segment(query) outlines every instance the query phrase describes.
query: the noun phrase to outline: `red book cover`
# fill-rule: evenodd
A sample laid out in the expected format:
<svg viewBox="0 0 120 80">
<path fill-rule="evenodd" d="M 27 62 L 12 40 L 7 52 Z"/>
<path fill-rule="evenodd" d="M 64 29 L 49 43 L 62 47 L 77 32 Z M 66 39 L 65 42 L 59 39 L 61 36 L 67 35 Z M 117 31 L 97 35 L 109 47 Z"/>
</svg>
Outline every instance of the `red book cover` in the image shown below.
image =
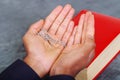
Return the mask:
<svg viewBox="0 0 120 80">
<path fill-rule="evenodd" d="M 102 14 L 94 12 L 91 12 L 94 14 L 95 18 L 95 39 L 96 45 L 95 54 L 95 58 L 94 59 L 101 53 L 112 40 L 120 33 L 120 19 L 112 17 L 113 16 L 109 16 Z M 88 10 L 83 10 L 79 12 L 78 15 L 73 18 L 73 20 L 75 23 L 75 25 L 77 25 L 80 17 L 81 15 L 82 14 L 86 12 Z"/>
</svg>

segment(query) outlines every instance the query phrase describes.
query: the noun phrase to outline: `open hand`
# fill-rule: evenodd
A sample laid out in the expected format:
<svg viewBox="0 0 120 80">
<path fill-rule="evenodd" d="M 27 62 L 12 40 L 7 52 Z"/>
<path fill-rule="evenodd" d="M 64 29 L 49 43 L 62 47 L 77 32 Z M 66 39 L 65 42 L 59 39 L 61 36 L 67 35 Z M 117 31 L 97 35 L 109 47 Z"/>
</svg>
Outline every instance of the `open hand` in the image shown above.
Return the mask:
<svg viewBox="0 0 120 80">
<path fill-rule="evenodd" d="M 56 75 L 69 75 L 75 77 L 77 73 L 88 65 L 93 58 L 94 54 L 95 45 L 94 38 L 94 17 L 91 12 L 87 12 L 87 13 L 82 15 L 79 21 L 79 25 L 76 27 L 75 27 L 73 32 L 68 42 L 66 47 L 65 48 L 62 52 L 60 56 L 56 61 L 52 67 L 50 73 L 51 76 Z"/>
<path fill-rule="evenodd" d="M 42 20 L 41 20 L 37 22 L 32 25 L 31 26 L 26 34 L 24 35 L 23 40 L 27 53 L 27 55 L 25 59 L 23 60 L 41 77 L 42 77 L 49 72 L 50 69 L 54 62 L 60 54 L 62 50 L 65 47 L 59 44 L 59 47 L 54 46 L 50 44 L 47 40 L 43 39 L 38 33 L 42 30 L 44 29 L 45 30 L 54 38 L 59 40 L 64 41 L 65 44 L 68 40 L 70 35 L 71 35 L 73 28 L 74 24 L 71 20 L 73 16 L 74 12 L 74 9 L 70 6 L 72 5 L 67 4 L 64 8 L 61 6 L 56 7 L 51 13 L 45 20 L 46 21 Z"/>
</svg>

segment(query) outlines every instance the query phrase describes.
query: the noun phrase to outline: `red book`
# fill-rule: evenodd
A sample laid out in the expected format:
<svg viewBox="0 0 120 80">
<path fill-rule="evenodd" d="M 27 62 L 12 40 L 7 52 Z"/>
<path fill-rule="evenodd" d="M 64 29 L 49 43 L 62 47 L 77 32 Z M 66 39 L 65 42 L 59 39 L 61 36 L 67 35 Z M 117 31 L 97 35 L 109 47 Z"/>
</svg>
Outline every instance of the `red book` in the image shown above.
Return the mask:
<svg viewBox="0 0 120 80">
<path fill-rule="evenodd" d="M 112 46 L 114 50 L 115 49 L 117 48 L 117 52 L 111 56 L 111 60 L 110 58 L 107 63 L 104 63 L 106 65 L 102 66 L 102 69 L 98 70 L 100 71 L 95 74 L 96 76 L 94 76 L 94 78 L 93 77 L 91 78 L 92 80 L 95 79 L 97 75 L 99 75 L 110 63 L 116 56 L 120 50 L 120 45 L 119 47 L 120 43 L 120 34 L 119 35 L 120 31 L 120 19 L 118 18 L 114 18 L 116 17 L 109 16 L 102 14 L 94 12 L 91 12 L 94 14 L 95 18 L 95 41 L 96 43 L 95 56 L 94 60 L 92 62 L 88 67 L 89 68 L 95 64 L 93 63 L 96 63 L 97 58 L 99 58 L 101 55 L 106 54 L 108 55 L 108 58 L 110 54 L 108 53 L 104 53 L 104 52 L 108 49 L 110 49 L 111 49 L 111 51 L 112 53 L 112 49 L 108 46 Z M 82 10 L 82 12 L 81 10 L 79 14 L 78 12 L 78 15 L 73 18 L 73 20 L 75 23 L 75 25 L 77 25 L 80 17 L 81 15 L 82 14 L 86 12 L 88 10 Z M 102 59 L 98 59 L 101 60 L 101 62 L 98 64 L 100 65 L 102 64 L 102 60 L 103 62 L 104 61 L 103 57 Z M 116 38 L 118 42 L 119 40 L 119 43 L 116 44 L 115 41 Z M 113 45 L 117 44 L 116 45 L 116 46 Z M 108 48 L 107 49 L 106 49 L 107 46 Z M 87 74 L 89 73 L 88 71 Z M 104 57 L 105 59 L 105 56 Z"/>
</svg>

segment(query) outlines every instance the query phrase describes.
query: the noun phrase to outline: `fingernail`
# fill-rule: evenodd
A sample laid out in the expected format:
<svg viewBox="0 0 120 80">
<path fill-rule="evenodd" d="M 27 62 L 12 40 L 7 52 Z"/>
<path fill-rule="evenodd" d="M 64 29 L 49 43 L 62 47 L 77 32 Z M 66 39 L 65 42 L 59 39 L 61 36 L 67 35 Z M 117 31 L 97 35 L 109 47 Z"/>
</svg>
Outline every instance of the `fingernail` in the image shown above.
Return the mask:
<svg viewBox="0 0 120 80">
<path fill-rule="evenodd" d="M 87 13 L 85 14 L 92 15 L 92 12 L 91 11 L 87 11 Z"/>
<path fill-rule="evenodd" d="M 73 7 L 69 4 L 66 4 L 65 6 L 67 9 Z"/>
<path fill-rule="evenodd" d="M 62 5 L 58 5 L 57 8 L 61 8 L 60 9 L 64 7 Z"/>
</svg>

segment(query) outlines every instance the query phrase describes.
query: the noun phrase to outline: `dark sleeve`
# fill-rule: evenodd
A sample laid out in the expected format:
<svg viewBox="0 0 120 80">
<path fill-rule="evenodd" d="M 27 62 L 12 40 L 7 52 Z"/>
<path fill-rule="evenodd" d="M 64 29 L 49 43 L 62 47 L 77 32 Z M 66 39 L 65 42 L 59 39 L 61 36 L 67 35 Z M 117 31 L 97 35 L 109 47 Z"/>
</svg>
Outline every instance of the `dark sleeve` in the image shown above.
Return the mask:
<svg viewBox="0 0 120 80">
<path fill-rule="evenodd" d="M 75 78 L 71 76 L 67 75 L 55 75 L 57 76 L 52 76 L 47 78 L 46 80 L 75 80 Z"/>
<path fill-rule="evenodd" d="M 30 68 L 27 64 L 20 60 L 18 60 L 11 65 L 5 70 L 0 74 L 0 80 L 41 80 L 39 76 Z"/>
</svg>

